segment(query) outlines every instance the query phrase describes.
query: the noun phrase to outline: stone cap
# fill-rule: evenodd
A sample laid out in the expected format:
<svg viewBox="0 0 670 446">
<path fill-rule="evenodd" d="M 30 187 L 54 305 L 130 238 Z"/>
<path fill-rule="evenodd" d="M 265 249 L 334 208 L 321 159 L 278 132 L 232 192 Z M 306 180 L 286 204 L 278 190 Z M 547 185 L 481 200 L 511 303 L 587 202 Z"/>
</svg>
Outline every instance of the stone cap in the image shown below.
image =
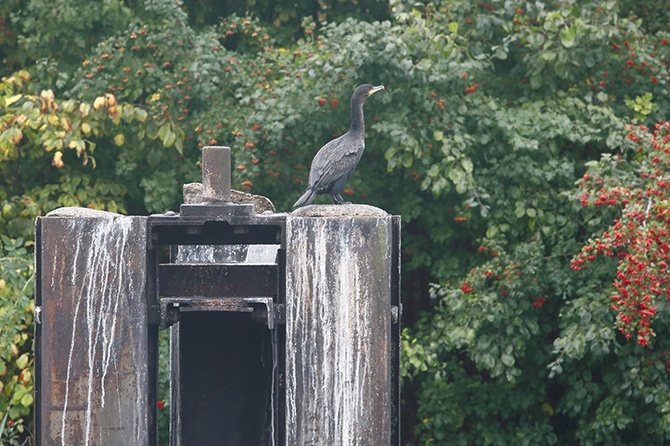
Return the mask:
<svg viewBox="0 0 670 446">
<path fill-rule="evenodd" d="M 299 208 L 291 213 L 290 215 L 294 217 L 315 217 L 338 218 L 365 217 L 372 218 L 381 218 L 386 217 L 390 214 L 379 208 L 373 206 L 361 204 L 344 204 L 342 205 L 310 205 L 305 207 Z"/>
<path fill-rule="evenodd" d="M 81 218 L 111 218 L 122 217 L 123 215 L 107 211 L 93 209 L 82 207 L 62 207 L 51 211 L 45 215 L 48 217 L 58 217 Z"/>
</svg>

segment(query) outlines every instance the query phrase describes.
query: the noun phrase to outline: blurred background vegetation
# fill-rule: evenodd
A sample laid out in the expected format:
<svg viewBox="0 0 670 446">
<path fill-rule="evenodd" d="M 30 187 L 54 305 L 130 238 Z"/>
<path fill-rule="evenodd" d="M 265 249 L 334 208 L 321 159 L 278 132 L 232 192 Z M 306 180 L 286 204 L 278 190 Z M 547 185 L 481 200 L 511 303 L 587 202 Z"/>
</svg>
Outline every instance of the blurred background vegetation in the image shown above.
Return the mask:
<svg viewBox="0 0 670 446">
<path fill-rule="evenodd" d="M 348 129 L 350 92 L 360 83 L 384 84 L 387 89 L 366 104 L 367 150 L 345 193 L 350 201 L 378 206 L 403 218 L 403 444 L 515 445 L 520 444 L 664 444 L 670 441 L 670 350 L 667 278 L 670 138 L 661 122 L 669 118 L 668 71 L 670 12 L 662 0 L 485 1 L 341 0 L 240 0 L 224 3 L 212 0 L 4 0 L 0 6 L 0 428 L 2 444 L 30 444 L 32 425 L 33 222 L 36 217 L 60 206 L 83 206 L 136 215 L 178 209 L 182 183 L 200 180 L 199 151 L 203 145 L 230 145 L 234 158 L 233 187 L 270 197 L 280 211 L 287 211 L 304 189 L 312 156 L 326 141 Z"/>
</svg>

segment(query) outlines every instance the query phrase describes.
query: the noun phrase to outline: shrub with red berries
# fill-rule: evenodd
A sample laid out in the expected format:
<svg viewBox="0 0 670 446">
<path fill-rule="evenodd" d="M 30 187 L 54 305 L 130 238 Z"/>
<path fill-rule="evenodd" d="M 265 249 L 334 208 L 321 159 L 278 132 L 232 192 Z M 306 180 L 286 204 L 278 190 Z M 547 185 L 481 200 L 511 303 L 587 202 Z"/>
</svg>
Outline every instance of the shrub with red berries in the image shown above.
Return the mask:
<svg viewBox="0 0 670 446">
<path fill-rule="evenodd" d="M 590 171 L 579 182 L 581 204 L 586 207 L 614 209 L 615 217 L 610 228 L 588 242 L 572 261 L 571 268 L 581 271 L 600 256 L 616 257 L 618 262 L 613 288 L 611 308 L 617 315 L 617 328 L 627 338 L 634 338 L 642 346 L 648 346 L 655 335 L 652 322 L 657 315 L 661 306 L 666 306 L 670 296 L 670 277 L 668 267 L 670 263 L 670 122 L 661 122 L 650 128 L 641 125 L 629 127 L 622 148 L 622 153 L 615 156 L 606 155 L 600 162 L 592 164 Z"/>
</svg>

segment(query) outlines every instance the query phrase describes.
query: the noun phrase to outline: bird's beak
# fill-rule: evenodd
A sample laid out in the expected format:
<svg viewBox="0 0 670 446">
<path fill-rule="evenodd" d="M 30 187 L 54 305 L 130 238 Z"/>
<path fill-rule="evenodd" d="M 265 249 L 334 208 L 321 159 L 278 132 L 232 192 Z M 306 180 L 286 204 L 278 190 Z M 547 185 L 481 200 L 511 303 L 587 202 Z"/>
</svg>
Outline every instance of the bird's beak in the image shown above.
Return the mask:
<svg viewBox="0 0 670 446">
<path fill-rule="evenodd" d="M 382 90 L 383 90 L 386 88 L 382 85 L 378 85 L 380 86 L 374 86 L 370 91 L 369 96 L 370 96 L 376 92 Z"/>
</svg>

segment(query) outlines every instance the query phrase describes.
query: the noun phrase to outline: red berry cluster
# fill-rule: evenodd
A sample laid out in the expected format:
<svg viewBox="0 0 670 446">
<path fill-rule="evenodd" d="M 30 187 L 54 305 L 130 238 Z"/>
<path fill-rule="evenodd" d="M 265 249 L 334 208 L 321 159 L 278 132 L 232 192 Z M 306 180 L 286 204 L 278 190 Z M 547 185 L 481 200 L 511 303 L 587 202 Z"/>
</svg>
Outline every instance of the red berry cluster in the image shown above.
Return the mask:
<svg viewBox="0 0 670 446">
<path fill-rule="evenodd" d="M 535 308 L 541 308 L 546 301 L 546 298 L 542 297 L 538 297 L 535 301 L 530 304 Z"/>
<path fill-rule="evenodd" d="M 466 94 L 473 93 L 479 88 L 479 85 L 475 83 L 475 84 L 465 88 L 464 90 Z"/>
<path fill-rule="evenodd" d="M 467 294 L 469 293 L 473 293 L 474 291 L 469 282 L 465 281 L 464 281 L 461 286 L 460 288 L 463 292 Z"/>
<path fill-rule="evenodd" d="M 622 212 L 610 229 L 588 243 L 572 261 L 571 267 L 575 270 L 584 269 L 586 262 L 594 261 L 599 255 L 618 256 L 617 276 L 613 283 L 614 290 L 611 307 L 617 314 L 617 327 L 626 338 L 636 338 L 640 346 L 647 346 L 654 335 L 651 323 L 658 310 L 659 299 L 670 299 L 670 158 L 670 122 L 658 123 L 652 131 L 644 126 L 630 127 L 627 140 L 637 153 L 628 167 L 635 168 L 635 174 L 612 174 L 605 179 L 587 174 L 579 183 L 583 192 L 580 200 L 583 206 L 604 207 L 614 207 Z"/>
</svg>

